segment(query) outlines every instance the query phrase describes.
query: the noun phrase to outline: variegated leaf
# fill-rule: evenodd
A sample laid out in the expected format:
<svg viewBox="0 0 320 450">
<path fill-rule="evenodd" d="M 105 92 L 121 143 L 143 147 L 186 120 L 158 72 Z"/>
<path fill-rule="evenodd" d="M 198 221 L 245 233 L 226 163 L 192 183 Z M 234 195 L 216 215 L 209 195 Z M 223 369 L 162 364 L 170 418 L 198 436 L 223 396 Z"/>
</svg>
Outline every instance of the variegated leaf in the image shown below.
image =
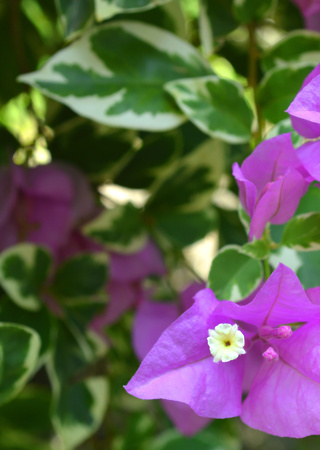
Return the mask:
<svg viewBox="0 0 320 450">
<path fill-rule="evenodd" d="M 39 290 L 47 278 L 51 262 L 50 254 L 45 249 L 32 244 L 23 243 L 9 248 L 0 254 L 0 283 L 12 300 L 20 307 L 30 310 L 37 310 L 41 308 L 42 301 L 39 295 Z"/>
<path fill-rule="evenodd" d="M 126 203 L 128 204 L 118 206 L 113 209 L 105 211 L 102 213 L 95 219 L 86 225 L 84 229 L 85 233 L 89 235 L 101 243 L 107 245 L 107 247 L 115 251 L 132 253 L 140 250 L 146 242 L 147 238 L 147 234 L 142 222 L 140 210 L 134 207 L 131 203 Z"/>
<path fill-rule="evenodd" d="M 295 249 L 299 251 L 314 251 L 320 249 L 320 212 L 315 212 L 313 213 L 308 213 L 299 215 L 294 217 L 287 223 L 283 233 L 282 244 Z"/>
<path fill-rule="evenodd" d="M 208 285 L 214 292 L 216 296 L 219 300 L 228 300 L 237 302 L 245 298 L 257 288 L 263 278 L 263 272 L 261 262 L 244 253 L 241 247 L 232 245 L 223 247 L 213 259 L 209 274 Z"/>
<path fill-rule="evenodd" d="M 117 14 L 122 13 L 127 13 L 136 12 L 153 8 L 162 5 L 171 0 L 95 0 L 95 4 L 96 20 L 101 21 L 107 19 Z"/>
<path fill-rule="evenodd" d="M 23 387 L 36 368 L 40 347 L 40 340 L 38 334 L 33 330 L 27 327 L 21 325 L 0 323 L 0 405 L 12 399 Z"/>
<path fill-rule="evenodd" d="M 215 75 L 204 77 L 185 80 L 175 80 L 166 84 L 166 89 L 175 99 L 180 108 L 195 125 L 210 136 L 219 138 L 230 143 L 240 143 L 249 141 L 251 137 L 251 128 L 253 117 L 253 113 L 244 98 L 241 86 L 230 80 L 222 79 Z"/>
<path fill-rule="evenodd" d="M 267 72 L 262 80 L 261 80 L 258 91 L 258 100 L 261 107 L 263 116 L 272 123 L 276 123 L 288 117 L 288 115 L 285 111 L 293 100 L 307 75 L 311 72 L 314 67 L 311 63 L 289 63 L 291 64 L 277 66 Z"/>
<path fill-rule="evenodd" d="M 102 421 L 105 411 L 108 398 L 108 386 L 106 378 L 102 377 L 91 377 L 83 381 L 74 384 L 62 386 L 58 394 L 55 395 L 52 418 L 55 429 L 62 442 L 63 448 L 70 449 L 74 448 L 96 431 Z"/>
<path fill-rule="evenodd" d="M 310 63 L 316 65 L 320 59 L 320 33 L 309 30 L 295 30 L 295 31 L 288 33 L 267 52 L 262 59 L 262 65 L 266 71 L 278 66 L 284 66 L 290 63 L 295 63 L 299 62 L 304 63 Z"/>
<path fill-rule="evenodd" d="M 40 89 L 49 96 L 67 105 L 79 114 L 99 122 L 112 126 L 148 130 L 164 130 L 173 128 L 182 123 L 185 119 L 163 87 L 167 81 L 183 78 L 190 78 L 208 75 L 213 73 L 207 63 L 193 47 L 171 33 L 143 23 L 125 21 L 121 22 L 113 22 L 89 31 L 80 39 L 52 57 L 46 65 L 39 71 L 21 76 L 20 80 Z"/>
<path fill-rule="evenodd" d="M 68 38 L 73 36 L 83 29 L 87 25 L 93 20 L 94 6 L 94 0 L 56 0 L 57 7 L 59 12 L 65 35 Z"/>
</svg>

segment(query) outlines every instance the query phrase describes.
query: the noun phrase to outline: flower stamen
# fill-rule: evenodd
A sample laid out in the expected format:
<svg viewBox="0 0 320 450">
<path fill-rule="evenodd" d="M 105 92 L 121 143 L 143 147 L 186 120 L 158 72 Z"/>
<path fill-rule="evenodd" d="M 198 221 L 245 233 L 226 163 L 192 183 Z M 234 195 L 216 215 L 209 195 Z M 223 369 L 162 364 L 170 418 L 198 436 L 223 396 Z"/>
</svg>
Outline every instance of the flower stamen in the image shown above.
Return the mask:
<svg viewBox="0 0 320 450">
<path fill-rule="evenodd" d="M 246 353 L 244 349 L 245 341 L 244 336 L 242 332 L 238 330 L 238 325 L 236 324 L 233 325 L 229 324 L 218 324 L 214 330 L 209 329 L 209 336 L 207 339 L 210 351 L 210 352 L 214 357 L 213 361 L 217 363 L 221 361 L 224 362 L 228 362 L 235 359 L 240 355 Z"/>
</svg>

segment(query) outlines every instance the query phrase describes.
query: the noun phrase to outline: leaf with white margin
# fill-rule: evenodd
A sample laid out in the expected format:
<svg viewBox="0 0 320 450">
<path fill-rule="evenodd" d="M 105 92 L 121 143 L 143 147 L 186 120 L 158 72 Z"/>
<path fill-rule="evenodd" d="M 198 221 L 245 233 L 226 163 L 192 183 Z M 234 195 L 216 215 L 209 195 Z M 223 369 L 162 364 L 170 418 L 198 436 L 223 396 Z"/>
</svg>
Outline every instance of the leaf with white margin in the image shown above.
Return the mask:
<svg viewBox="0 0 320 450">
<path fill-rule="evenodd" d="M 130 202 L 124 205 L 119 205 L 112 209 L 104 211 L 96 218 L 87 224 L 84 228 L 84 232 L 101 243 L 107 245 L 109 249 L 120 252 L 131 253 L 138 251 L 144 246 L 147 240 L 147 234 L 142 222 L 141 211 Z"/>
<path fill-rule="evenodd" d="M 214 41 L 215 39 L 226 35 L 235 29 L 238 25 L 238 24 L 232 12 L 232 0 L 200 0 L 200 14 L 199 18 L 200 38 L 205 54 L 210 55 L 214 52 Z"/>
<path fill-rule="evenodd" d="M 222 79 L 215 75 L 198 78 L 175 80 L 167 83 L 165 87 L 168 92 L 172 95 L 181 109 L 194 124 L 204 132 L 213 137 L 219 138 L 230 143 L 239 143 L 248 142 L 251 137 L 251 128 L 253 117 L 252 111 L 244 98 L 241 86 L 230 80 Z"/>
<path fill-rule="evenodd" d="M 120 13 L 128 13 L 141 11 L 151 9 L 158 6 L 162 5 L 166 3 L 171 0 L 95 0 L 95 8 L 96 18 L 98 21 L 102 21 Z"/>
<path fill-rule="evenodd" d="M 23 243 L 11 247 L 1 253 L 0 258 L 0 282 L 3 288 L 14 302 L 22 308 L 34 311 L 40 309 L 42 305 L 42 301 L 39 295 L 40 288 L 46 280 L 48 275 L 51 263 L 51 258 L 49 253 L 45 248 L 39 247 L 33 244 Z"/>
<path fill-rule="evenodd" d="M 221 140 L 213 139 L 208 139 L 200 144 L 194 151 L 179 160 L 177 164 L 171 166 L 159 179 L 145 207 L 146 214 L 157 217 L 170 213 L 202 211 L 204 208 L 208 208 L 211 203 L 212 195 L 224 169 L 224 163 L 225 145 Z"/>
<path fill-rule="evenodd" d="M 40 346 L 40 340 L 38 334 L 33 330 L 27 327 L 21 325 L 0 323 L 0 405 L 10 400 L 19 393 L 34 371 L 37 365 Z"/>
<path fill-rule="evenodd" d="M 69 385 L 62 386 L 54 400 L 52 419 L 54 427 L 58 435 L 66 449 L 74 448 L 95 432 L 101 423 L 103 419 L 108 399 L 108 387 L 107 380 L 102 377 L 90 377 L 84 381 Z"/>
<path fill-rule="evenodd" d="M 295 63 L 299 62 L 306 63 L 310 63 L 316 65 L 320 59 L 320 36 L 318 32 L 307 30 L 296 30 L 292 32 L 286 33 L 283 38 L 267 51 L 265 55 L 263 56 L 261 61 L 263 67 L 266 71 L 278 66 L 284 66 L 290 63 Z"/>
<path fill-rule="evenodd" d="M 215 257 L 212 262 L 208 279 L 208 287 L 212 289 L 216 296 L 220 300 L 228 300 L 237 302 L 245 298 L 255 290 L 259 285 L 263 278 L 263 272 L 261 262 L 244 253 L 241 247 L 230 245 L 222 248 Z"/>
<path fill-rule="evenodd" d="M 78 40 L 52 57 L 44 67 L 36 72 L 20 76 L 19 80 L 38 88 L 49 96 L 65 104 L 82 116 L 111 126 L 147 130 L 167 130 L 180 125 L 185 119 L 164 89 L 164 83 L 177 79 L 203 76 L 213 73 L 208 64 L 192 46 L 167 31 L 139 22 L 122 21 L 109 23 L 103 26 L 91 29 Z"/>
<path fill-rule="evenodd" d="M 286 225 L 283 233 L 282 240 L 282 244 L 299 251 L 314 251 L 320 249 L 320 212 L 315 212 L 313 213 L 308 213 L 299 215 L 292 218 Z"/>
<path fill-rule="evenodd" d="M 84 28 L 88 24 L 93 21 L 94 4 L 94 0 L 56 0 L 57 8 L 60 13 L 60 17 L 66 38 L 73 37 Z"/>
</svg>

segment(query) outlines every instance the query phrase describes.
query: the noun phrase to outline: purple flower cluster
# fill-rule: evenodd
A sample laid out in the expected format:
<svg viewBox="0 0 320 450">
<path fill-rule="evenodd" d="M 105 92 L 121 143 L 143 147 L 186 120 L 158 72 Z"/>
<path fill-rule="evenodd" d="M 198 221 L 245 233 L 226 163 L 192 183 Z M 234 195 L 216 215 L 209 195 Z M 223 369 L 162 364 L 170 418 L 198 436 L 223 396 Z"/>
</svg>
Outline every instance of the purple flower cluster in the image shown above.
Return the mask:
<svg viewBox="0 0 320 450">
<path fill-rule="evenodd" d="M 204 285 L 199 283 L 193 283 L 182 292 L 179 302 L 172 303 L 154 302 L 147 300 L 141 303 L 137 310 L 133 327 L 133 347 L 139 359 L 142 361 L 147 354 L 167 327 L 172 323 L 193 304 L 192 298 L 196 293 L 200 289 L 204 288 Z M 191 435 L 196 433 L 210 422 L 209 418 L 200 417 L 185 403 L 169 400 L 163 400 L 162 403 L 164 409 L 176 427 L 185 435 Z"/>
<path fill-rule="evenodd" d="M 201 290 L 195 297 L 195 304 L 168 327 L 145 358 L 137 372 L 125 388 L 131 394 L 143 399 L 157 398 L 185 403 L 200 416 L 212 418 L 222 418 L 238 416 L 249 426 L 279 436 L 300 437 L 320 433 L 320 347 L 319 343 L 320 323 L 320 297 L 317 291 L 308 298 L 295 274 L 287 267 L 280 264 L 250 303 L 242 305 L 226 301 L 218 301 L 210 289 Z M 247 397 L 242 401 L 243 393 Z"/>
<path fill-rule="evenodd" d="M 320 287 L 305 291 L 294 272 L 280 263 L 277 268 L 252 296 L 238 304 L 228 301 L 218 301 L 210 289 L 202 289 L 195 295 L 193 304 L 178 317 L 176 307 L 172 305 L 142 303 L 136 318 L 138 327 L 134 329 L 134 345 L 139 358 L 143 360 L 137 372 L 125 387 L 128 393 L 142 399 L 161 399 L 165 406 L 169 400 L 173 406 L 183 404 L 190 417 L 190 411 L 203 418 L 209 419 L 240 416 L 243 422 L 251 427 L 274 435 L 298 438 L 320 433 Z M 233 166 L 233 174 L 238 184 L 241 203 L 250 220 L 249 240 L 260 239 L 268 223 L 283 224 L 293 216 L 301 199 L 312 181 L 320 179 L 320 141 L 306 142 L 296 150 L 291 142 L 291 134 L 283 134 L 260 143 L 240 167 L 236 162 Z M 304 137 L 314 139 L 320 137 L 320 64 L 306 79 L 300 91 L 288 109 L 294 128 Z M 173 422 L 185 433 L 193 433 L 198 426 L 187 421 L 183 429 L 179 423 L 179 416 L 172 415 Z"/>
<path fill-rule="evenodd" d="M 80 171 L 71 166 L 53 163 L 49 165 L 27 168 L 19 166 L 13 164 L 0 170 L 0 191 L 1 195 L 0 218 L 0 251 L 20 242 L 30 242 L 48 247 L 54 257 L 56 265 L 81 252 L 92 252 L 109 251 L 81 233 L 81 227 L 99 214 L 101 208 L 97 206 L 87 181 Z M 129 308 L 138 304 L 146 297 L 146 291 L 143 287 L 143 280 L 150 275 L 164 275 L 165 269 L 161 253 L 150 239 L 142 249 L 132 254 L 124 254 L 112 252 L 108 252 L 110 257 L 110 278 L 106 288 L 106 293 L 110 298 L 105 313 L 94 321 L 93 326 L 97 330 L 115 321 Z"/>
</svg>

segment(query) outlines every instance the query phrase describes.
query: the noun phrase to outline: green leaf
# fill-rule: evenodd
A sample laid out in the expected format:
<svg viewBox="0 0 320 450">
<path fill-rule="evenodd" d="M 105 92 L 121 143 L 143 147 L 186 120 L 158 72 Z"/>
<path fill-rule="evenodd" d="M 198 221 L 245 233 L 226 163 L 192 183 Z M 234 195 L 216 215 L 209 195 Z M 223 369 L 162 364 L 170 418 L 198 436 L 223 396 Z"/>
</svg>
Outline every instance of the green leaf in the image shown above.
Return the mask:
<svg viewBox="0 0 320 450">
<path fill-rule="evenodd" d="M 95 0 L 95 4 L 96 16 L 97 20 L 100 21 L 107 19 L 117 14 L 122 13 L 132 13 L 153 8 L 166 3 L 171 0 Z"/>
<path fill-rule="evenodd" d="M 120 166 L 122 161 L 126 161 L 131 155 L 133 151 L 132 146 L 132 136 L 124 130 L 117 132 L 114 130 L 108 130 L 104 133 L 101 132 L 101 126 L 91 122 L 86 121 L 78 126 L 73 127 L 66 133 L 56 134 L 50 144 L 50 152 L 52 153 L 53 159 L 62 160 L 78 167 L 83 172 L 88 175 L 90 179 L 101 183 L 108 179 L 112 179 L 113 170 Z M 92 144 L 94 141 L 94 159 L 88 149 Z M 77 141 L 77 145 L 73 144 Z"/>
<path fill-rule="evenodd" d="M 157 133 L 148 133 L 141 142 L 142 147 L 131 155 L 131 159 L 114 179 L 114 183 L 134 189 L 148 189 L 158 176 L 172 164 L 181 154 L 181 139 L 176 129 L 167 133 L 155 134 Z"/>
<path fill-rule="evenodd" d="M 58 321 L 56 324 L 56 330 L 55 338 L 53 342 L 53 350 L 48 361 L 47 367 L 50 380 L 53 387 L 54 391 L 58 391 L 60 385 L 70 384 L 76 380 L 82 378 L 87 368 L 91 362 L 91 356 L 89 346 L 83 347 L 78 341 L 74 335 L 67 326 L 69 324 Z"/>
<path fill-rule="evenodd" d="M 103 418 L 108 396 L 106 380 L 100 377 L 88 377 L 95 358 L 83 333 L 81 343 L 63 322 L 57 324 L 56 336 L 54 350 L 48 364 L 48 371 L 54 394 L 52 413 L 53 425 L 65 449 L 73 448 L 91 435 L 99 426 Z"/>
<path fill-rule="evenodd" d="M 199 19 L 200 33 L 200 38 L 206 54 L 210 55 L 213 51 L 214 45 L 214 39 L 226 35 L 235 29 L 238 25 L 232 13 L 232 0 L 217 0 L 213 1 L 209 0 L 201 0 L 200 5 L 201 6 Z"/>
<path fill-rule="evenodd" d="M 212 193 L 224 169 L 224 164 L 225 146 L 223 142 L 216 140 L 206 140 L 201 144 L 191 153 L 180 159 L 177 164 L 171 166 L 167 172 L 159 180 L 155 189 L 146 206 L 146 214 L 159 216 L 169 212 L 182 212 L 200 211 L 207 207 L 211 202 Z"/>
<path fill-rule="evenodd" d="M 47 386 L 43 387 L 42 386 L 29 383 L 19 394 L 14 400 L 1 406 L 0 413 L 0 426 L 3 432 L 5 425 L 12 427 L 17 433 L 22 432 L 33 434 L 35 438 L 41 436 L 50 435 L 52 431 L 49 414 L 51 395 L 50 391 Z M 0 439 L 0 448 L 2 449 L 4 445 L 2 441 L 3 436 L 1 432 Z"/>
<path fill-rule="evenodd" d="M 91 338 L 87 334 L 90 326 L 90 322 L 96 317 L 102 313 L 106 306 L 106 295 L 100 299 L 92 298 L 93 297 L 85 298 L 69 299 L 64 305 L 64 309 L 67 323 L 70 330 L 81 345 L 88 346 L 90 347 Z M 85 353 L 89 355 L 86 347 Z"/>
<path fill-rule="evenodd" d="M 15 323 L 20 325 L 24 325 L 37 332 L 41 340 L 41 346 L 39 354 L 39 365 L 47 354 L 51 347 L 52 329 L 51 323 L 52 317 L 45 305 L 43 305 L 38 311 L 32 311 L 24 309 L 18 306 L 7 297 L 1 297 L 0 308 L 0 322 L 11 323 Z"/>
<path fill-rule="evenodd" d="M 305 289 L 312 287 L 318 287 L 319 285 L 320 258 L 320 251 L 315 251 L 313 252 L 296 252 L 298 256 L 298 260 L 300 261 L 300 266 L 296 272 L 298 277 L 302 284 Z"/>
<path fill-rule="evenodd" d="M 108 389 L 107 380 L 101 377 L 91 377 L 82 382 L 76 383 L 71 386 L 63 386 L 59 394 L 55 399 L 52 418 L 55 429 L 66 449 L 72 449 L 81 443 L 96 431 L 103 419 L 108 399 Z"/>
<path fill-rule="evenodd" d="M 240 22 L 246 23 L 263 19 L 270 11 L 275 5 L 275 0 L 234 0 L 233 7 L 234 13 L 237 18 Z"/>
<path fill-rule="evenodd" d="M 219 430 L 216 432 L 203 431 L 192 437 L 181 436 L 179 432 L 175 430 L 169 430 L 164 432 L 154 441 L 149 450 L 223 450 L 240 450 L 240 445 L 238 445 L 236 440 L 226 433 L 225 434 Z"/>
<path fill-rule="evenodd" d="M 320 258 L 320 251 L 302 252 L 283 246 L 282 246 L 272 254 L 269 260 L 271 265 L 276 268 L 280 262 L 292 269 L 297 275 L 304 289 L 306 289 L 319 286 Z"/>
<path fill-rule="evenodd" d="M 286 65 L 289 63 L 295 63 L 299 62 L 304 63 L 309 63 L 315 66 L 320 61 L 320 37 L 319 33 L 309 30 L 295 30 L 295 31 L 285 34 L 283 38 L 264 55 L 262 59 L 262 64 L 265 70 L 267 71 L 277 66 Z"/>
<path fill-rule="evenodd" d="M 208 282 L 208 286 L 212 289 L 216 296 L 220 300 L 230 300 L 236 302 L 247 297 L 256 288 L 257 288 L 263 277 L 263 272 L 261 263 L 250 256 L 243 253 L 241 247 L 233 246 L 228 246 L 221 249 L 213 260 L 210 270 Z"/>
<path fill-rule="evenodd" d="M 320 214 L 320 190 L 317 181 L 309 186 L 307 193 L 301 199 L 295 215 L 317 212 L 319 212 Z"/>
<path fill-rule="evenodd" d="M 269 256 L 270 252 L 270 246 L 268 242 L 262 239 L 260 240 L 255 240 L 255 239 L 251 242 L 249 242 L 242 247 L 242 252 L 258 260 L 265 259 Z"/>
<path fill-rule="evenodd" d="M 157 226 L 164 235 L 177 247 L 185 247 L 205 237 L 208 233 L 216 228 L 217 222 L 216 212 L 212 209 L 205 209 L 205 210 L 193 212 L 173 212 L 169 214 L 163 214 L 156 218 L 157 222 Z"/>
<path fill-rule="evenodd" d="M 213 73 L 208 64 L 193 47 L 167 31 L 138 22 L 123 21 L 110 23 L 90 30 L 78 40 L 52 57 L 46 65 L 37 72 L 21 76 L 19 79 L 40 89 L 49 96 L 67 105 L 80 115 L 111 126 L 149 130 L 164 130 L 174 128 L 183 122 L 184 118 L 170 97 L 164 90 L 164 83 L 183 77 L 189 78 L 203 76 Z"/>
<path fill-rule="evenodd" d="M 111 210 L 105 211 L 99 215 L 96 219 L 89 223 L 84 229 L 85 233 L 102 243 L 106 245 L 113 250 L 123 252 L 134 252 L 143 247 L 147 239 L 147 235 L 142 223 L 140 210 L 134 207 L 131 203 L 126 203 L 128 204 L 118 206 Z"/>
<path fill-rule="evenodd" d="M 276 67 L 270 70 L 265 76 L 261 82 L 258 92 L 258 101 L 261 106 L 264 117 L 272 123 L 276 123 L 288 117 L 285 111 L 293 100 L 300 88 L 304 80 L 314 67 L 314 65 L 302 63 L 298 63 L 285 66 Z"/>
<path fill-rule="evenodd" d="M 247 214 L 241 204 L 240 202 L 239 204 L 238 211 L 238 215 L 241 222 L 247 234 L 249 234 L 251 219 L 249 215 Z"/>
<path fill-rule="evenodd" d="M 287 223 L 283 233 L 282 244 L 300 251 L 315 250 L 320 250 L 320 213 L 316 212 L 314 213 L 310 213 L 299 215 L 294 217 Z"/>
<path fill-rule="evenodd" d="M 18 394 L 33 373 L 37 365 L 40 346 L 40 340 L 38 334 L 33 330 L 21 325 L 0 323 L 0 405 L 10 400 Z"/>
<path fill-rule="evenodd" d="M 280 134 L 291 133 L 291 140 L 294 146 L 294 148 L 297 148 L 301 146 L 304 142 L 304 138 L 296 132 L 295 131 L 292 126 L 291 119 L 288 117 L 275 124 L 265 137 L 265 140 L 270 139 L 273 137 L 279 136 Z"/>
<path fill-rule="evenodd" d="M 53 289 L 56 295 L 63 298 L 76 297 L 84 297 L 91 296 L 98 293 L 103 290 L 107 281 L 107 266 L 108 258 L 105 253 L 84 253 L 75 256 L 63 263 L 58 269 L 53 284 Z"/>
<path fill-rule="evenodd" d="M 40 290 L 47 278 L 51 263 L 51 258 L 49 252 L 43 248 L 31 244 L 23 243 L 9 248 L 1 253 L 0 258 L 0 281 L 3 288 L 15 303 L 19 306 L 26 309 L 33 310 L 40 309 L 42 302 L 40 295 Z"/>
<path fill-rule="evenodd" d="M 73 36 L 83 29 L 89 23 L 93 21 L 94 5 L 94 0 L 56 0 L 58 10 L 59 10 L 62 23 L 64 31 L 66 37 L 70 37 Z"/>
<path fill-rule="evenodd" d="M 207 77 L 197 78 L 186 80 L 178 80 L 172 81 L 166 84 L 166 89 L 174 98 L 181 109 L 192 122 L 204 132 L 213 137 L 216 137 L 231 143 L 240 143 L 249 141 L 251 137 L 251 128 L 253 117 L 252 111 L 244 98 L 242 87 L 231 80 L 221 79 L 217 76 L 213 75 Z"/>
</svg>

